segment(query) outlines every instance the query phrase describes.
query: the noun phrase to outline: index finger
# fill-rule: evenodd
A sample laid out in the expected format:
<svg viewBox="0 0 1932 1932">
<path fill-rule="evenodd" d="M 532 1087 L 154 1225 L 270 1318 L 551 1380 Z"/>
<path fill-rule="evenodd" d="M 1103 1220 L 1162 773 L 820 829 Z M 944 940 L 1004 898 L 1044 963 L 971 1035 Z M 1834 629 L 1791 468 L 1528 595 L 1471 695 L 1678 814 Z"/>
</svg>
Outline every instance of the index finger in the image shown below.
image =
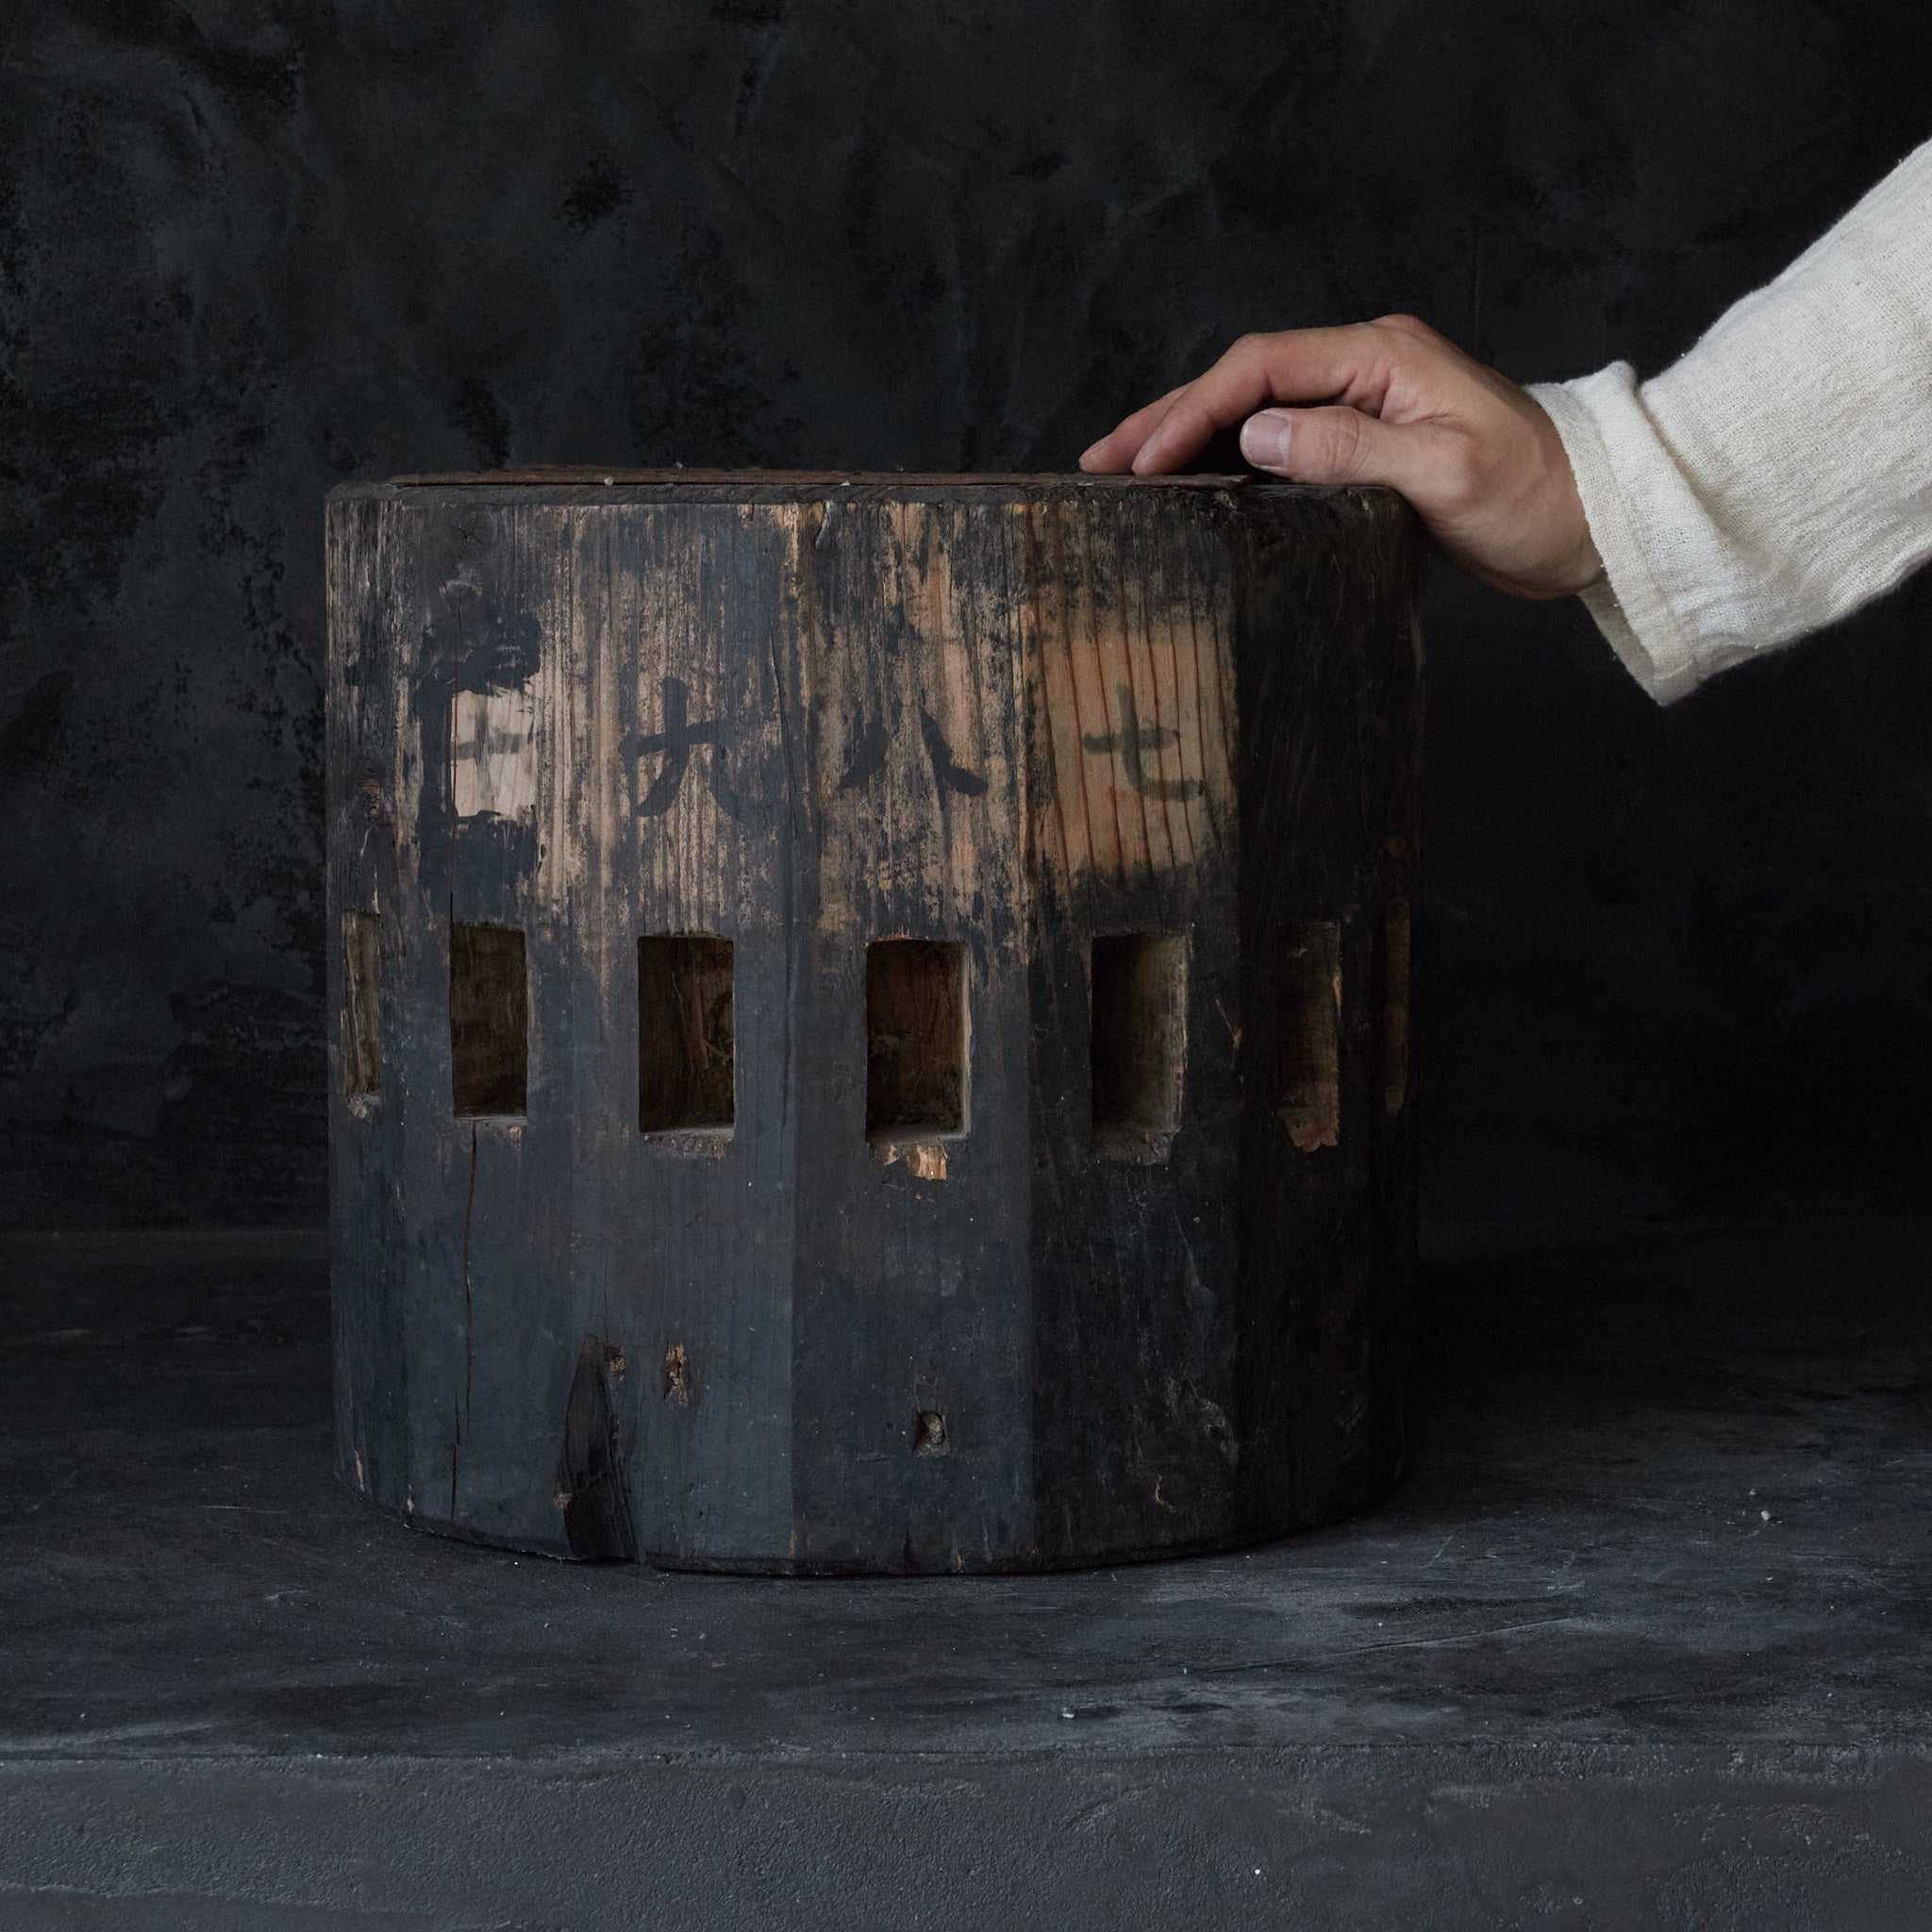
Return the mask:
<svg viewBox="0 0 1932 1932">
<path fill-rule="evenodd" d="M 1139 475 L 1169 474 L 1189 462 L 1218 431 L 1234 426 L 1265 405 L 1366 399 L 1387 385 L 1376 378 L 1387 347 L 1369 325 L 1354 325 L 1242 337 L 1202 375 L 1165 401 L 1167 406 L 1132 459 L 1132 469 Z"/>
<path fill-rule="evenodd" d="M 1188 385 L 1181 385 L 1123 419 L 1116 427 L 1090 447 L 1079 459 L 1082 470 L 1105 474 L 1127 470 L 1151 431 Z"/>
</svg>

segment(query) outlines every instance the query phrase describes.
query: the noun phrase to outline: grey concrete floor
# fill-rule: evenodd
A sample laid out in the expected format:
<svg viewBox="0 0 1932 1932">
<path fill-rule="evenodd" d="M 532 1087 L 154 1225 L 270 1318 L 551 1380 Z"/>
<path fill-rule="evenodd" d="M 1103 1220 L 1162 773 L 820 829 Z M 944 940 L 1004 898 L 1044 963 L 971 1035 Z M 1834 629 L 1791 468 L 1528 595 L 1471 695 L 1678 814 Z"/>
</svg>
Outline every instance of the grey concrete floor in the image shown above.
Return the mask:
<svg viewBox="0 0 1932 1932">
<path fill-rule="evenodd" d="M 171 1931 L 751 1926 L 1932 1926 L 1932 1229 L 1868 1226 L 1597 1233 L 1462 1227 L 1428 1242 L 1410 1474 L 1384 1505 L 1349 1524 L 1236 1557 L 1043 1578 L 766 1582 L 554 1565 L 423 1537 L 375 1515 L 330 1476 L 325 1282 L 319 1239 L 298 1234 L 35 1238 L 0 1241 L 0 1927 Z"/>
</svg>

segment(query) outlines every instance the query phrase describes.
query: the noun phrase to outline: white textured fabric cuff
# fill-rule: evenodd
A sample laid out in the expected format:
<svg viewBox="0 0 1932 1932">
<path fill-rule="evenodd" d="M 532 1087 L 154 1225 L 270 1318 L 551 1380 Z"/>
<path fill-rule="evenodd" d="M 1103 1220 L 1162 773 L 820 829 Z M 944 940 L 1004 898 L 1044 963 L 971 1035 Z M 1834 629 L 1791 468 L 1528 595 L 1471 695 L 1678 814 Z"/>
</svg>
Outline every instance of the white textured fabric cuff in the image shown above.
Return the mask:
<svg viewBox="0 0 1932 1932">
<path fill-rule="evenodd" d="M 1664 704 L 1685 695 L 1702 680 L 1693 647 L 1654 570 L 1644 523 L 1619 479 L 1619 472 L 1641 481 L 1645 502 L 1655 505 L 1689 491 L 1662 446 L 1638 395 L 1635 371 L 1620 361 L 1587 377 L 1559 385 L 1532 385 L 1529 391 L 1551 417 L 1570 459 L 1584 510 L 1608 580 L 1582 592 L 1582 600 L 1622 662 L 1655 699 Z M 1693 498 L 1682 507 L 1688 523 L 1704 520 Z"/>
</svg>

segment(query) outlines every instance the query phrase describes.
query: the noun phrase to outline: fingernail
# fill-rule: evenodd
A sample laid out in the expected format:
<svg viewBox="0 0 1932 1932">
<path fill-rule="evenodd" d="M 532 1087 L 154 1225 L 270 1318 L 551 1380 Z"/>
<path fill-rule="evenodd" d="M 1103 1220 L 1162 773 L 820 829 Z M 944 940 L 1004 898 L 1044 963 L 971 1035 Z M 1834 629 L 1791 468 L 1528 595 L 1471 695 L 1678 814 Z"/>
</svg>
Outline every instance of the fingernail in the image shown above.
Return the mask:
<svg viewBox="0 0 1932 1932">
<path fill-rule="evenodd" d="M 1241 454 L 1246 460 L 1258 468 L 1271 469 L 1285 468 L 1288 462 L 1292 425 L 1290 412 L 1271 409 L 1258 412 L 1243 423 L 1240 440 Z"/>
</svg>

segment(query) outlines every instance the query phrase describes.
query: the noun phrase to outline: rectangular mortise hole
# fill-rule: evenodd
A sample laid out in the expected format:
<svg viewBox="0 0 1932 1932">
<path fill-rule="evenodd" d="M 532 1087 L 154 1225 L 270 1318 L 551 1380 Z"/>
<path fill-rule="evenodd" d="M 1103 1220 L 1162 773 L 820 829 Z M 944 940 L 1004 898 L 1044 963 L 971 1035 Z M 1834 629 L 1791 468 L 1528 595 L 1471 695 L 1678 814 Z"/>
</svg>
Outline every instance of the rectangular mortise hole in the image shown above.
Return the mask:
<svg viewBox="0 0 1932 1932">
<path fill-rule="evenodd" d="M 891 1139 L 964 1132 L 966 1122 L 967 1003 L 965 952 L 960 943 L 896 938 L 871 942 L 866 952 L 867 1135 Z"/>
<path fill-rule="evenodd" d="M 1294 1147 L 1305 1153 L 1340 1144 L 1341 927 L 1336 922 L 1315 922 L 1291 928 L 1284 938 L 1278 967 L 1278 1107 Z"/>
<path fill-rule="evenodd" d="M 643 1133 L 731 1129 L 735 1121 L 733 996 L 734 948 L 731 941 L 707 933 L 643 937 L 638 941 L 639 1127 Z"/>
<path fill-rule="evenodd" d="M 1187 942 L 1178 936 L 1133 934 L 1096 938 L 1092 943 L 1091 974 L 1091 1053 L 1092 1117 L 1095 1152 L 1145 1154 L 1151 1137 L 1170 1136 L 1178 1126 L 1184 1077 Z"/>
<path fill-rule="evenodd" d="M 454 1110 L 458 1116 L 515 1116 L 526 1112 L 527 998 L 525 941 L 522 931 L 489 925 L 452 924 L 450 958 L 450 1016 Z"/>
<path fill-rule="evenodd" d="M 350 911 L 343 918 L 344 969 L 343 1033 L 341 1046 L 345 1094 L 352 1099 L 376 1096 L 381 1089 L 380 1028 L 380 917 L 375 911 Z"/>
</svg>

